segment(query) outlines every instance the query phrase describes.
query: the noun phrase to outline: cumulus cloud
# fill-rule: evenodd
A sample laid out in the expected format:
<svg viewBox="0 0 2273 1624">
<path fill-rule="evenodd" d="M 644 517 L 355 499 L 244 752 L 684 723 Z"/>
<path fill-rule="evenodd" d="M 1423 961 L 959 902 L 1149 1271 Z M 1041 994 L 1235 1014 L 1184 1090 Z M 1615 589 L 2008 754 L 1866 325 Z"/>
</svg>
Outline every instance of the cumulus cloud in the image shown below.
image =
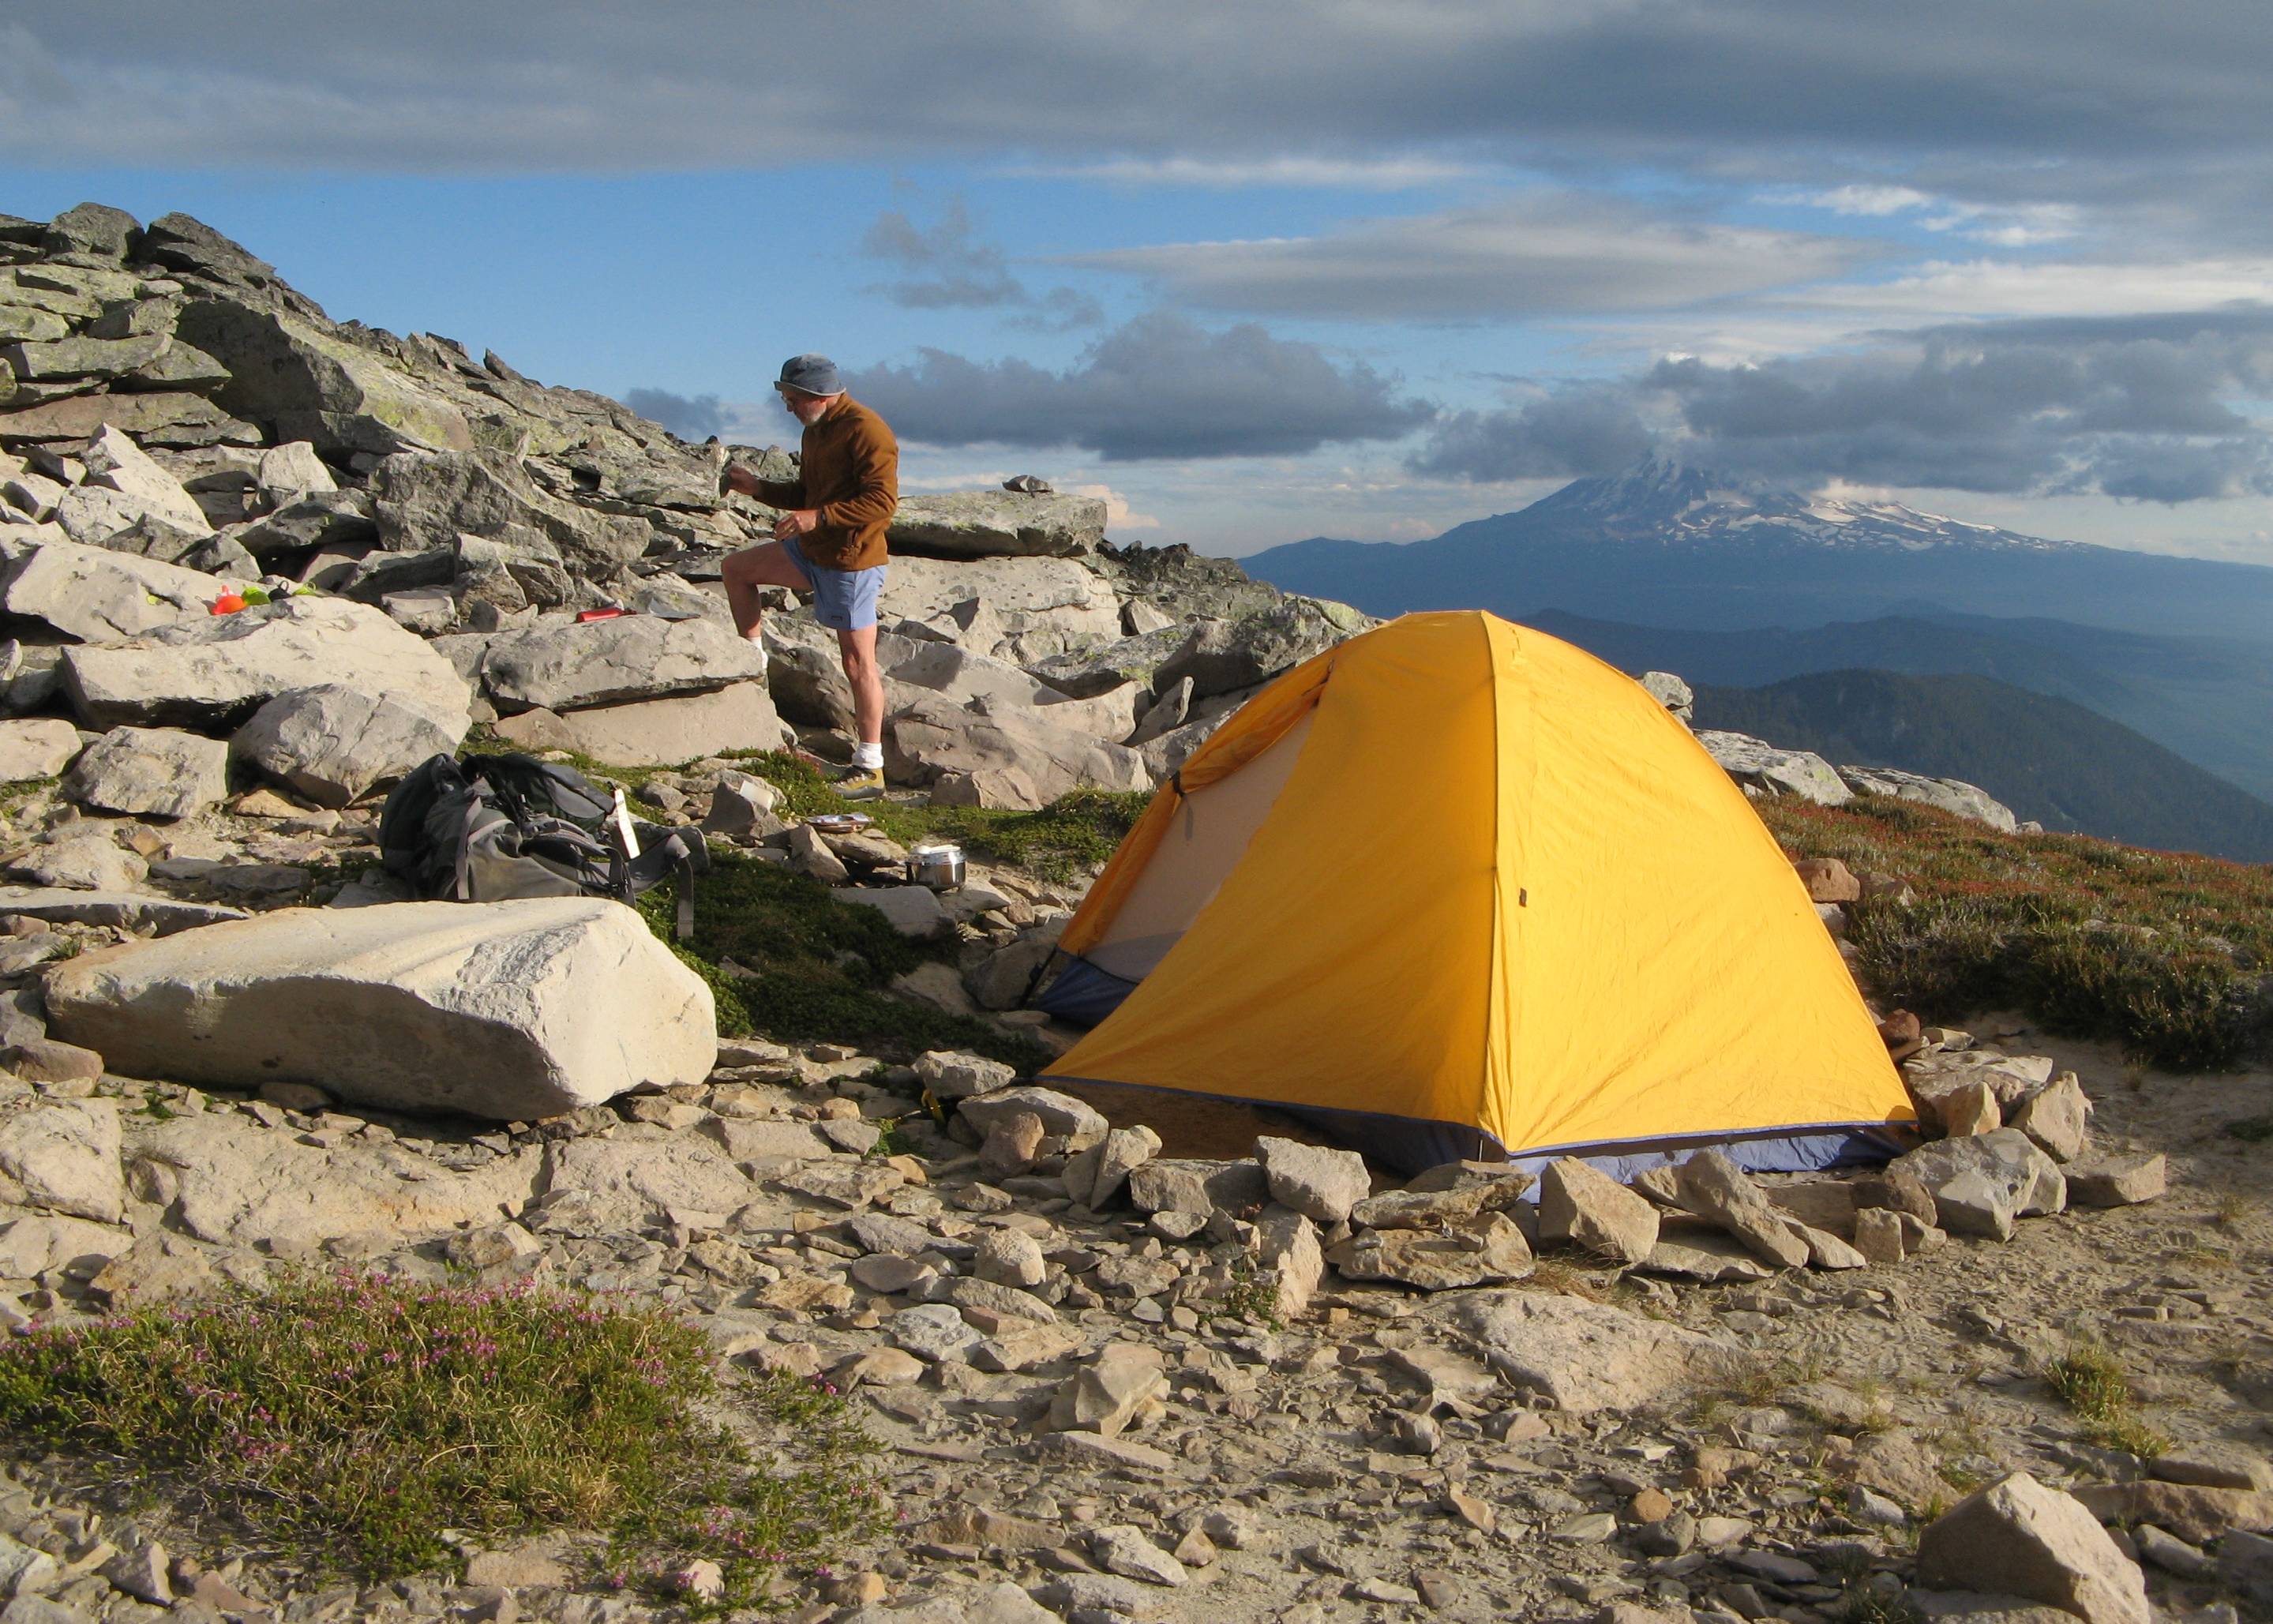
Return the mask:
<svg viewBox="0 0 2273 1624">
<path fill-rule="evenodd" d="M 683 440 L 701 442 L 715 435 L 724 434 L 736 415 L 716 393 L 688 396 L 657 388 L 639 387 L 627 391 L 623 403 L 634 412 L 659 423 Z"/>
<path fill-rule="evenodd" d="M 2273 394 L 2273 306 L 2255 304 L 2193 312 L 1949 326 L 1884 335 L 1872 348 L 1744 365 L 1672 357 L 1624 380 L 1567 386 L 1498 411 L 1441 418 L 1409 465 L 1417 472 L 1470 480 L 1602 472 L 1629 460 L 1634 436 L 1655 430 L 1660 446 L 1692 462 L 1799 483 L 1936 487 L 2006 494 L 2105 496 L 2169 503 L 2273 492 L 2273 427 L 2246 415 L 2241 405 Z"/>
<path fill-rule="evenodd" d="M 1148 276 L 1185 302 L 1226 311 L 1311 318 L 1456 319 L 1617 311 L 1684 305 L 1818 280 L 1846 269 L 1866 251 L 1861 244 L 1792 232 L 1663 221 L 1635 208 L 1564 197 L 1527 196 L 1486 206 L 1417 217 L 1371 221 L 1332 234 L 1299 238 L 1163 244 L 1069 257 L 1068 264 Z"/>
<path fill-rule="evenodd" d="M 1332 442 L 1400 438 L 1429 419 L 1429 405 L 1399 396 L 1392 381 L 1360 362 L 1339 364 L 1317 345 L 1278 339 L 1255 323 L 1212 332 L 1178 314 L 1156 311 L 1100 336 L 1066 371 L 1053 371 L 1021 360 L 976 361 L 938 349 L 924 349 L 913 366 L 876 368 L 848 380 L 859 397 L 882 413 L 903 438 L 937 445 L 1005 445 L 1029 447 L 1077 446 L 1108 460 L 1297 454 Z"/>
</svg>

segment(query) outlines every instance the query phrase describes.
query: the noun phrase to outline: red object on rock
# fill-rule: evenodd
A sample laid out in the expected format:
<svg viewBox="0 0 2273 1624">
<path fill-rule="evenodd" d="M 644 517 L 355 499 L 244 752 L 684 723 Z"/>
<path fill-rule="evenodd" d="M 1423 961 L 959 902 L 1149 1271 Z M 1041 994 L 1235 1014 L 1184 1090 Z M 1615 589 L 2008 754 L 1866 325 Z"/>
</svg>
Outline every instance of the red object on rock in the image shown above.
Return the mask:
<svg viewBox="0 0 2273 1624">
<path fill-rule="evenodd" d="M 587 623 L 622 617 L 631 612 L 620 607 L 607 607 L 580 611 L 575 617 L 577 623 Z"/>
<path fill-rule="evenodd" d="M 215 616 L 236 612 L 246 607 L 246 600 L 240 593 L 229 592 L 220 595 L 212 603 L 210 612 Z"/>
</svg>

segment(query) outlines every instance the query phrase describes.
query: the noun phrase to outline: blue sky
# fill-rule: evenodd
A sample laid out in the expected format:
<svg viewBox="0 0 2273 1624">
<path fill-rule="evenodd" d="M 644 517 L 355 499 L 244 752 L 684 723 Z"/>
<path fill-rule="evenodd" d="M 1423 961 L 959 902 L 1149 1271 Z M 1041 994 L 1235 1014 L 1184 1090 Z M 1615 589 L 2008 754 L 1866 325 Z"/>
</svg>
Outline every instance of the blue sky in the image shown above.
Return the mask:
<svg viewBox="0 0 2273 1624">
<path fill-rule="evenodd" d="M 2273 125 L 2257 71 L 2273 55 L 2265 7 L 2073 4 L 2054 32 L 2033 4 L 1926 0 L 1902 11 L 1787 0 L 1621 0 L 1579 5 L 1323 3 L 1294 12 L 1191 4 L 815 8 L 393 5 L 89 3 L 0 26 L 0 211 L 38 219 L 92 198 L 148 217 L 185 210 L 238 239 L 338 318 L 447 334 L 544 379 L 638 399 L 685 427 L 758 442 L 790 437 L 765 385 L 785 354 L 826 350 L 902 429 L 910 487 L 942 488 L 1026 470 L 1112 497 L 1117 536 L 1235 554 L 1314 534 L 1414 540 L 1653 451 L 1793 486 L 1869 492 L 2023 531 L 2273 564 Z"/>
</svg>

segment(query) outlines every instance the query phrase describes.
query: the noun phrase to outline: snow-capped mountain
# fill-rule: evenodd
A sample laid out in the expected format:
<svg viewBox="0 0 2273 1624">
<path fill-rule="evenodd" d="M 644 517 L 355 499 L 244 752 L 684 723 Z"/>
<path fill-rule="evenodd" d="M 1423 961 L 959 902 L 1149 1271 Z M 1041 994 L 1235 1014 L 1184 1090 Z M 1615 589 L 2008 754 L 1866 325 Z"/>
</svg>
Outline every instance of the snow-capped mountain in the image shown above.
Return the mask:
<svg viewBox="0 0 2273 1624">
<path fill-rule="evenodd" d="M 1579 480 L 1522 510 L 1467 522 L 1429 540 L 1401 544 L 1314 539 L 1271 549 L 1242 561 L 1254 576 L 1286 589 L 1350 602 L 1377 616 L 1428 609 L 1482 608 L 1516 618 L 1549 609 L 1634 625 L 1710 629 L 1818 626 L 1931 606 L 1963 614 L 2044 617 L 2160 635 L 2214 635 L 2273 646 L 2273 568 L 2170 557 L 2029 536 L 1883 503 L 1818 498 L 1652 458 L 1614 475 Z"/>
<path fill-rule="evenodd" d="M 1523 511 L 1526 516 L 1561 528 L 1582 529 L 1600 540 L 1692 543 L 1773 529 L 1788 540 L 1805 540 L 1827 546 L 1917 550 L 1956 547 L 2055 551 L 2081 545 L 2026 535 L 1922 512 L 1894 502 L 1864 502 L 1814 497 L 1652 457 L 1614 475 L 1578 480 Z"/>
</svg>

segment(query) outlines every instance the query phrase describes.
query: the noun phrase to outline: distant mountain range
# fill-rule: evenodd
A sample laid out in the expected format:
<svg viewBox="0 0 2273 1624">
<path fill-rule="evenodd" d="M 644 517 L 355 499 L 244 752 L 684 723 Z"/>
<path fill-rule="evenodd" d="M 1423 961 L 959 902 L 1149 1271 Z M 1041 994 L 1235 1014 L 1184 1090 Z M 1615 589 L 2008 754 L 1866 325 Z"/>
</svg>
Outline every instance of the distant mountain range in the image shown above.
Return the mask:
<svg viewBox="0 0 2273 1624">
<path fill-rule="evenodd" d="M 1585 648 L 1624 670 L 1671 670 L 1694 684 L 1755 687 L 1806 673 L 1865 668 L 1914 674 L 1973 674 L 2073 701 L 2135 730 L 2263 800 L 2273 801 L 2273 648 L 2228 639 L 2185 639 L 2108 631 L 2059 620 L 1964 616 L 1920 605 L 1917 612 L 1795 631 L 1772 627 L 1737 632 L 1629 625 L 1551 610 L 1526 615 L 1524 622 Z"/>
<path fill-rule="evenodd" d="M 1925 514 L 1901 505 L 1819 500 L 1652 459 L 1617 476 L 1579 480 L 1525 509 L 1464 524 L 1430 540 L 1399 545 L 1316 538 L 1267 550 L 1241 561 L 1251 574 L 1286 589 L 1346 601 L 1380 616 L 1424 609 L 1483 608 L 1519 619 L 1547 608 L 1628 624 L 1728 630 L 1865 620 L 1924 604 L 1964 614 L 2041 617 L 2159 636 L 2220 636 L 2273 648 L 2273 568 L 2165 557 L 2038 538 Z"/>
<path fill-rule="evenodd" d="M 1742 731 L 1788 747 L 1814 751 L 1835 763 L 1893 767 L 1970 782 L 2049 829 L 2080 831 L 2159 849 L 2194 851 L 2251 862 L 2273 862 L 2273 807 L 2186 761 L 2151 740 L 2074 703 L 1975 675 L 1909 675 L 1883 670 L 1847 670 L 1812 673 L 1755 688 L 1696 686 L 1695 726 Z"/>
</svg>

